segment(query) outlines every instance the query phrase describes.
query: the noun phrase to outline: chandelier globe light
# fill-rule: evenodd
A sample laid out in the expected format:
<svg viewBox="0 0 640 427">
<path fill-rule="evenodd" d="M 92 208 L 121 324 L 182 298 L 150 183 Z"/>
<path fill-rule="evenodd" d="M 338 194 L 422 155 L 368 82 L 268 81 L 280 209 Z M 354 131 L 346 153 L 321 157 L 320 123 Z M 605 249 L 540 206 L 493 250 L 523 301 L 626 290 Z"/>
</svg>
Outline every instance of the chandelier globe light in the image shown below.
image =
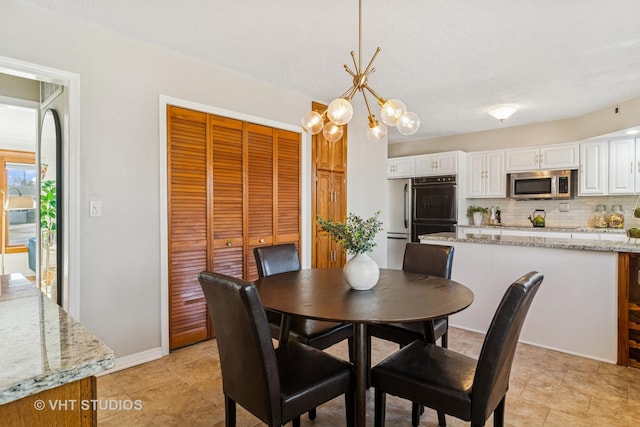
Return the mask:
<svg viewBox="0 0 640 427">
<path fill-rule="evenodd" d="M 507 119 L 513 114 L 517 111 L 517 106 L 512 104 L 500 104 L 489 108 L 488 113 L 493 117 L 501 122 Z"/>
<path fill-rule="evenodd" d="M 322 131 L 325 138 L 332 143 L 338 141 L 343 135 L 343 126 L 350 122 L 353 116 L 353 107 L 351 102 L 357 91 L 362 94 L 368 113 L 368 122 L 367 139 L 372 142 L 378 142 L 384 140 L 387 135 L 387 126 L 396 126 L 401 135 L 412 135 L 419 129 L 420 119 L 416 113 L 408 112 L 404 103 L 397 99 L 385 99 L 378 95 L 368 84 L 368 77 L 376 70 L 371 66 L 381 49 L 379 46 L 364 69 L 361 55 L 362 47 L 362 0 L 359 0 L 359 36 L 358 59 L 356 60 L 355 51 L 350 51 L 353 62 L 354 70 L 345 64 L 344 69 L 352 78 L 352 86 L 340 96 L 332 101 L 324 112 L 311 111 L 304 114 L 301 120 L 302 126 L 305 132 L 315 135 Z M 378 122 L 370 107 L 367 93 L 375 98 L 380 108 L 380 115 L 382 123 Z"/>
<path fill-rule="evenodd" d="M 304 131 L 311 134 L 316 134 L 322 131 L 324 125 L 323 120 L 324 122 L 323 116 L 319 113 L 315 111 L 309 111 L 303 116 L 301 121 Z"/>
<path fill-rule="evenodd" d="M 383 124 L 377 121 L 374 115 L 369 115 L 368 120 L 369 118 L 369 126 L 366 134 L 367 138 L 370 142 L 381 142 L 387 135 L 387 127 Z"/>
<path fill-rule="evenodd" d="M 336 142 L 342 138 L 344 132 L 343 127 L 335 124 L 331 122 L 324 126 L 322 131 L 324 136 L 327 141 L 332 142 Z"/>
</svg>

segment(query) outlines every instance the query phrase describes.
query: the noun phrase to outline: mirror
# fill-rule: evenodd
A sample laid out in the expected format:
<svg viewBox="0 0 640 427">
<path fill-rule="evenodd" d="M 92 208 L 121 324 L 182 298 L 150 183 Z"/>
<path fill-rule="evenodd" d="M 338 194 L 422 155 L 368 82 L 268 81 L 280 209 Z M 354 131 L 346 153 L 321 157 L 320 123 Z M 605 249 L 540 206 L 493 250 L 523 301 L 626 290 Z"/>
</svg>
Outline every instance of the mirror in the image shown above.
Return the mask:
<svg viewBox="0 0 640 427">
<path fill-rule="evenodd" d="M 62 142 L 60 120 L 55 109 L 47 109 L 44 114 L 41 131 L 39 153 L 40 175 L 40 259 L 39 268 L 41 289 L 47 296 L 59 304 L 62 300 L 62 277 L 61 264 L 62 247 L 60 222 L 61 214 L 60 209 L 62 205 L 60 192 L 61 184 L 61 148 Z"/>
</svg>

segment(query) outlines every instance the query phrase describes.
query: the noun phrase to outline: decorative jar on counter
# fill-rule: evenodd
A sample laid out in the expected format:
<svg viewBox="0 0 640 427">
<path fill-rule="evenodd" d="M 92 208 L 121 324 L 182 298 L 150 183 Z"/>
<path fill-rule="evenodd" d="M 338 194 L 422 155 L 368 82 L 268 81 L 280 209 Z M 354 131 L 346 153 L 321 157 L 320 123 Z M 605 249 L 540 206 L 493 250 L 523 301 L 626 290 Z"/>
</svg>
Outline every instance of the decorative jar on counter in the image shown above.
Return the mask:
<svg viewBox="0 0 640 427">
<path fill-rule="evenodd" d="M 594 226 L 597 228 L 605 228 L 609 226 L 609 215 L 605 205 L 596 205 L 595 218 Z"/>
<path fill-rule="evenodd" d="M 609 218 L 609 228 L 624 228 L 624 217 L 625 215 L 621 205 L 612 205 L 612 210 L 611 214 Z"/>
</svg>

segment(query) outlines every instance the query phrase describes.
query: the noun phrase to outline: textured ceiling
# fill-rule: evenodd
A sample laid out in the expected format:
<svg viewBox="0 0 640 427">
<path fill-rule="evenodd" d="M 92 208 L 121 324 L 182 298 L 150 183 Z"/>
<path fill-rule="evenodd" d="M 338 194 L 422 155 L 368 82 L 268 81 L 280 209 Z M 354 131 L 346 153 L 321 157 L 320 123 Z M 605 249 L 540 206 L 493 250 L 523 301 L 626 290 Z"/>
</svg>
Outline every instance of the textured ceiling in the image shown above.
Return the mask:
<svg viewBox="0 0 640 427">
<path fill-rule="evenodd" d="M 640 96 L 640 0 L 363 0 L 363 61 L 367 62 L 377 46 L 382 48 L 369 83 L 382 97 L 401 99 L 420 116 L 422 124 L 418 134 L 405 138 L 393 129 L 389 133 L 390 142 L 413 140 L 575 117 Z M 352 82 L 341 65 L 351 63 L 349 52 L 358 49 L 358 0 L 239 0 L 227 1 L 193 0 L 182 2 L 171 0 L 21 0 L 27 3 L 84 20 L 172 50 L 181 52 L 275 85 L 302 93 L 319 101 L 328 102 L 348 88 Z M 505 102 L 517 104 L 520 110 L 502 124 L 486 114 L 489 106 Z M 356 101 L 356 114 L 365 114 L 361 101 Z"/>
</svg>

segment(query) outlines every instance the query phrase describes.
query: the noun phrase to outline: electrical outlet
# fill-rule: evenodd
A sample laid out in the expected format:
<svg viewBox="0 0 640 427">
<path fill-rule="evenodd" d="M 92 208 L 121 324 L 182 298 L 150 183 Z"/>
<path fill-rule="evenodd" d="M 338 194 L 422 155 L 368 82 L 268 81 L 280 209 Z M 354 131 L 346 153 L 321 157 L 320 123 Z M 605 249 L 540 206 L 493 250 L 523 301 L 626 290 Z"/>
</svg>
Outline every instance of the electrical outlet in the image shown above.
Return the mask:
<svg viewBox="0 0 640 427">
<path fill-rule="evenodd" d="M 102 215 L 102 206 L 101 201 L 90 201 L 90 217 L 101 217 Z"/>
<path fill-rule="evenodd" d="M 559 207 L 559 211 L 562 212 L 568 212 L 570 211 L 569 207 L 569 203 L 560 203 Z"/>
</svg>

